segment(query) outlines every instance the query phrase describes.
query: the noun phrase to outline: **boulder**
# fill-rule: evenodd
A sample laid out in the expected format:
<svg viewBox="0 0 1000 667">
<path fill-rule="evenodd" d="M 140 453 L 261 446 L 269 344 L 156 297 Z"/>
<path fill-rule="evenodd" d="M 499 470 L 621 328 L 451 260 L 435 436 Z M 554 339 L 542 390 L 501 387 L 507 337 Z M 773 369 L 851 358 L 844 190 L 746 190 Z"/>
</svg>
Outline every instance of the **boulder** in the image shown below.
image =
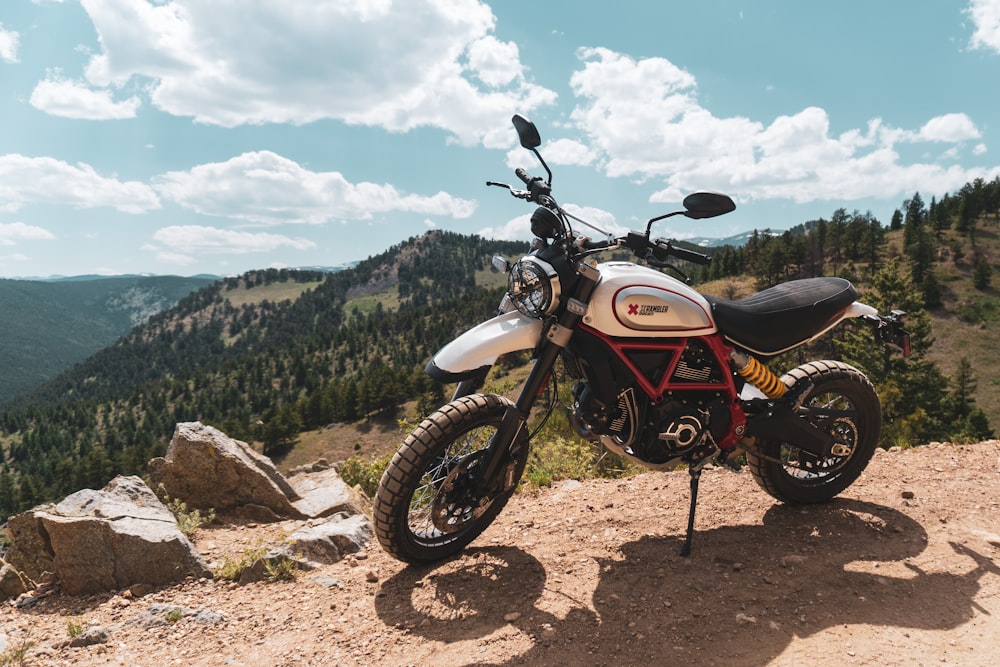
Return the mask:
<svg viewBox="0 0 1000 667">
<path fill-rule="evenodd" d="M 46 572 L 53 572 L 67 594 L 81 595 L 126 588 L 135 584 L 166 585 L 178 582 L 189 576 L 211 576 L 209 568 L 179 529 L 174 517 L 139 477 L 116 477 L 101 491 L 86 489 L 70 495 L 56 505 L 46 504 L 11 518 L 9 525 L 12 543 L 7 555 L 8 561 L 31 579 L 40 580 Z"/>
<path fill-rule="evenodd" d="M 278 517 L 291 518 L 307 518 L 292 503 L 300 498 L 268 458 L 255 452 L 247 443 L 233 439 L 214 428 L 197 422 L 177 423 L 165 457 L 150 460 L 148 469 L 153 489 L 159 489 L 160 484 L 170 497 L 180 499 L 192 508 L 222 512 L 239 509 L 247 505 L 267 508 Z"/>
<path fill-rule="evenodd" d="M 288 537 L 282 548 L 284 555 L 298 561 L 311 568 L 340 561 L 347 555 L 361 551 L 370 541 L 373 535 L 373 529 L 367 516 L 358 514 L 353 515 L 339 514 L 318 525 L 302 528 Z"/>
<path fill-rule="evenodd" d="M 293 501 L 295 508 L 303 515 L 314 518 L 332 516 L 336 514 L 346 513 L 347 515 L 366 514 L 370 512 L 370 502 L 364 493 L 349 486 L 334 468 L 322 468 L 314 471 L 293 476 L 288 480 L 298 499 Z"/>
<path fill-rule="evenodd" d="M 269 458 L 254 451 L 247 443 L 233 439 L 214 428 L 197 422 L 177 423 L 166 457 L 150 460 L 148 468 L 153 488 L 158 490 L 161 484 L 167 495 L 185 502 L 191 508 L 221 512 L 231 512 L 245 520 L 261 522 L 324 517 L 340 513 L 357 514 L 369 512 L 369 502 L 365 495 L 347 485 L 325 460 L 301 468 L 288 480 L 278 471 Z"/>
</svg>

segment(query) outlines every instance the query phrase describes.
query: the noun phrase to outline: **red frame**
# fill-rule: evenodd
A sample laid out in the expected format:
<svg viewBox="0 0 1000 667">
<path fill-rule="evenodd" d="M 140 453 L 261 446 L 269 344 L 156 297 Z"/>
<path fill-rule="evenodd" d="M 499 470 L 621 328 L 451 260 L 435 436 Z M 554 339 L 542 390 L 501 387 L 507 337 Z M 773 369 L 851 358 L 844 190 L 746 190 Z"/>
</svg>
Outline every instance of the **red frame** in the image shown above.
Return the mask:
<svg viewBox="0 0 1000 667">
<path fill-rule="evenodd" d="M 732 449 L 745 433 L 746 417 L 740 405 L 733 373 L 723 372 L 724 383 L 670 382 L 689 340 L 699 340 L 706 344 L 721 368 L 727 371 L 729 367 L 729 355 L 733 348 L 726 344 L 722 336 L 718 333 L 705 336 L 639 339 L 635 338 L 614 338 L 582 323 L 579 328 L 598 338 L 610 348 L 634 375 L 640 387 L 654 403 L 661 403 L 670 392 L 705 391 L 720 392 L 726 395 L 731 418 L 729 433 L 716 444 L 723 449 Z M 658 385 L 653 385 L 644 374 L 629 358 L 626 351 L 673 351 L 671 360 Z"/>
</svg>

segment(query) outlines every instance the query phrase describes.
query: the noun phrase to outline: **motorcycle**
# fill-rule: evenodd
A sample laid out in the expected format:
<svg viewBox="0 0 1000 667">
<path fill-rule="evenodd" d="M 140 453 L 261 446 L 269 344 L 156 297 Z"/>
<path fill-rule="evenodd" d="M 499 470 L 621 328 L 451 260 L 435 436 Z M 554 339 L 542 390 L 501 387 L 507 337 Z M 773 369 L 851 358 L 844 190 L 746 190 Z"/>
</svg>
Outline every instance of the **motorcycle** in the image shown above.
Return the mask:
<svg viewBox="0 0 1000 667">
<path fill-rule="evenodd" d="M 699 191 L 684 198 L 681 209 L 648 220 L 645 231 L 595 241 L 573 229 L 574 221 L 601 231 L 563 209 L 552 196 L 552 173 L 539 152 L 541 138 L 534 124 L 519 114 L 512 118 L 521 146 L 533 153 L 546 172 L 547 179 L 515 169 L 524 189 L 493 181 L 486 182 L 536 206 L 530 221 L 535 240 L 529 253 L 515 263 L 494 257 L 494 267 L 508 274 L 508 288 L 495 317 L 472 328 L 439 350 L 424 371 L 440 382 L 457 384 L 451 401 L 424 419 L 406 438 L 383 474 L 373 502 L 374 529 L 384 550 L 409 564 L 438 561 L 461 551 L 490 525 L 513 494 L 529 459 L 529 414 L 544 394 L 554 397 L 555 364 L 561 358 L 567 376 L 575 380 L 570 421 L 578 434 L 631 461 L 654 470 L 672 470 L 686 464 L 691 479 L 688 523 L 681 555 L 690 555 L 700 474 L 712 462 L 739 472 L 744 460 L 756 482 L 776 500 L 794 504 L 820 503 L 835 497 L 859 477 L 876 449 L 882 422 L 881 404 L 871 381 L 860 370 L 838 360 L 809 361 L 778 377 L 761 361 L 804 345 L 852 317 L 870 323 L 879 344 L 896 346 L 909 356 L 909 339 L 900 310 L 884 315 L 857 300 L 857 289 L 846 279 L 829 277 L 792 280 L 736 301 L 698 293 L 673 259 L 706 266 L 711 257 L 666 239 L 649 237 L 654 223 L 676 215 L 702 220 L 732 212 L 736 205 L 728 195 Z M 502 354 L 531 350 L 534 361 L 516 400 L 481 391 L 488 373 Z M 623 248 L 650 266 L 624 261 L 594 262 L 593 255 Z M 543 409 L 547 417 L 554 407 L 554 398 Z"/>
</svg>

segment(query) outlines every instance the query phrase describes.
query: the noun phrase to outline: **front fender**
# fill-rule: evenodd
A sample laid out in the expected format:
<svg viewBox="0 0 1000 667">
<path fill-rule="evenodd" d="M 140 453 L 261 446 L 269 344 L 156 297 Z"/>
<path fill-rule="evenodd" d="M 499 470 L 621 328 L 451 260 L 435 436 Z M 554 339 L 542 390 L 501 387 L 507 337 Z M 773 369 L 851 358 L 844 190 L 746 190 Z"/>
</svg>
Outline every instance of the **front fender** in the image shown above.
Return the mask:
<svg viewBox="0 0 1000 667">
<path fill-rule="evenodd" d="M 427 365 L 425 372 L 438 382 L 449 383 L 469 379 L 487 371 L 502 354 L 536 347 L 542 335 L 542 321 L 527 317 L 515 310 L 488 320 L 470 329 L 449 343 L 436 354 Z"/>
</svg>

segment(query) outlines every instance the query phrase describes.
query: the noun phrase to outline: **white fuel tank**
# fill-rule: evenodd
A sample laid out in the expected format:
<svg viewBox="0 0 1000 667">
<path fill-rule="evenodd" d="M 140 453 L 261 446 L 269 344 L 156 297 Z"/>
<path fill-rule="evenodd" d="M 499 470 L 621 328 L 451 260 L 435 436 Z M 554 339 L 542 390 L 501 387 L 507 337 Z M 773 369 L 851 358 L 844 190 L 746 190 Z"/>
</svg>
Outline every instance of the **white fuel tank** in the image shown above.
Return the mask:
<svg viewBox="0 0 1000 667">
<path fill-rule="evenodd" d="M 679 337 L 708 335 L 716 331 L 709 304 L 703 296 L 682 282 L 656 270 L 626 262 L 607 262 L 597 265 L 602 277 L 591 298 L 584 323 L 611 337 Z"/>
</svg>

